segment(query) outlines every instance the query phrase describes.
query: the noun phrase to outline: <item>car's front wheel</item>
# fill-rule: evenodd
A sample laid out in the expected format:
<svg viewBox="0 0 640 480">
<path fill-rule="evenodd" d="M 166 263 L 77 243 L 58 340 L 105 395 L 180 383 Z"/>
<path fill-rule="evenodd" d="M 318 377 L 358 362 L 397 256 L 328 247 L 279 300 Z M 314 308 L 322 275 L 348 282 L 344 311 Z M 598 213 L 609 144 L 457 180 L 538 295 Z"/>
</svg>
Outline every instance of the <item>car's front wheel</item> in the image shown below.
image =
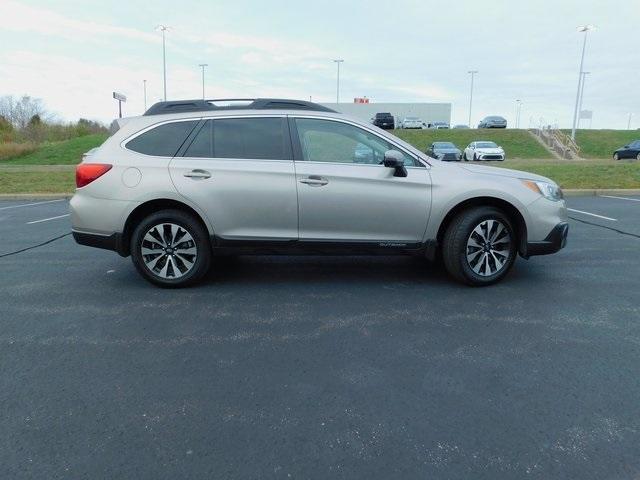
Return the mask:
<svg viewBox="0 0 640 480">
<path fill-rule="evenodd" d="M 639 152 L 636 157 L 636 160 L 640 161 L 640 152 Z"/>
<path fill-rule="evenodd" d="M 164 210 L 150 215 L 140 222 L 135 229 L 131 238 L 131 254 L 134 265 L 138 271 L 145 279 L 158 286 L 172 288 L 186 286 L 199 280 L 208 272 L 211 259 L 211 248 L 207 232 L 200 222 L 191 215 L 180 210 Z"/>
<path fill-rule="evenodd" d="M 613 160 L 618 161 L 619 159 L 619 155 L 616 151 L 616 153 L 614 153 L 613 158 Z"/>
<path fill-rule="evenodd" d="M 513 227 L 508 217 L 501 211 L 493 207 L 475 207 L 460 213 L 451 223 L 448 227 L 443 238 L 442 253 L 443 262 L 447 271 L 458 281 L 475 286 L 489 285 L 497 282 L 503 278 L 511 268 L 517 256 L 517 238 Z"/>
</svg>

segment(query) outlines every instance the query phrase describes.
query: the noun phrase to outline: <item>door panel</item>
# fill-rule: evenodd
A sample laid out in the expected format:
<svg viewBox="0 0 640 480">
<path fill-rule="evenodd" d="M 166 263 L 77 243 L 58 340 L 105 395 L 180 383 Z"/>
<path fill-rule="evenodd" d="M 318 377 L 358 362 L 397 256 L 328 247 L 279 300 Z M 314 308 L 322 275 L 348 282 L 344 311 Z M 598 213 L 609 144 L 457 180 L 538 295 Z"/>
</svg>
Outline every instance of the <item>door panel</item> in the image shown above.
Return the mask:
<svg viewBox="0 0 640 480">
<path fill-rule="evenodd" d="M 431 198 L 429 170 L 405 153 L 408 177 L 394 177 L 394 170 L 380 165 L 385 151 L 395 148 L 388 141 L 365 129 L 343 122 L 324 119 L 296 118 L 291 126 L 296 154 L 296 176 L 298 192 L 299 230 L 299 240 L 350 241 L 416 243 L 421 242 L 427 224 Z"/>
<path fill-rule="evenodd" d="M 227 239 L 262 240 L 289 240 L 298 238 L 298 222 L 297 199 L 294 164 L 291 158 L 288 130 L 284 118 L 277 119 L 274 124 L 274 118 L 263 119 L 255 118 L 249 119 L 224 119 L 208 120 L 185 152 L 187 156 L 174 158 L 170 164 L 170 176 L 179 193 L 198 205 L 207 215 L 217 236 Z M 250 154 L 255 158 L 241 158 Z M 268 157 L 259 159 L 254 156 Z"/>
<path fill-rule="evenodd" d="M 314 176 L 324 179 L 327 184 L 317 186 L 298 182 L 299 214 L 299 240 L 368 241 L 395 241 L 409 243 L 421 242 L 427 224 L 431 194 L 430 190 L 428 170 L 423 168 L 408 167 L 408 177 L 394 177 L 392 169 L 376 165 L 354 165 L 313 162 L 296 162 L 296 178 L 301 182 Z"/>
</svg>

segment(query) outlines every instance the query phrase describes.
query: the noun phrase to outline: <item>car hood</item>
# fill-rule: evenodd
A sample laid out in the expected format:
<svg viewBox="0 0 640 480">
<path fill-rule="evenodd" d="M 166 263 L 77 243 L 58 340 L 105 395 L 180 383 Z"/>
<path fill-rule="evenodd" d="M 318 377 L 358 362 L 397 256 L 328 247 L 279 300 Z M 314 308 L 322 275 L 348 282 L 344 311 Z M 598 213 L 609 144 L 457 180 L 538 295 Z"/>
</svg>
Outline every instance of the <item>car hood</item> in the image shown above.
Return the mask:
<svg viewBox="0 0 640 480">
<path fill-rule="evenodd" d="M 505 151 L 501 148 L 476 148 L 475 151 L 479 153 L 486 154 L 501 154 Z"/>
<path fill-rule="evenodd" d="M 459 149 L 455 148 L 436 148 L 435 150 L 434 148 L 434 153 L 461 153 L 461 151 Z"/>
<path fill-rule="evenodd" d="M 537 181 L 542 181 L 555 184 L 555 182 L 546 177 L 524 171 L 515 170 L 497 167 L 467 164 L 457 165 L 458 167 L 473 173 L 493 175 L 514 178 Z"/>
</svg>

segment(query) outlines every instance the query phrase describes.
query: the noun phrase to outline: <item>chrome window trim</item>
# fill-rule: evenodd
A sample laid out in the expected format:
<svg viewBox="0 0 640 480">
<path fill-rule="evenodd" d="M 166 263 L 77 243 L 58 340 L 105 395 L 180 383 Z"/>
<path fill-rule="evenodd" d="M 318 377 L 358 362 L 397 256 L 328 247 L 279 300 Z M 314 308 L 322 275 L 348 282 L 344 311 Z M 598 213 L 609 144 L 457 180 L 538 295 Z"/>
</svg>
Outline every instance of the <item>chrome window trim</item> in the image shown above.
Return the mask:
<svg viewBox="0 0 640 480">
<path fill-rule="evenodd" d="M 237 118 L 286 118 L 287 114 L 233 114 L 229 115 L 202 115 L 197 117 L 193 117 L 173 119 L 166 120 L 154 123 L 145 127 L 137 132 L 131 135 L 120 142 L 120 147 L 129 152 L 153 158 L 177 158 L 175 157 L 150 155 L 127 148 L 126 144 L 137 137 L 153 129 L 166 124 L 188 121 L 194 121 L 198 122 L 202 120 L 232 119 Z M 182 158 L 209 158 L 207 157 L 179 157 Z M 240 159 L 243 160 L 257 160 L 261 161 L 264 159 Z M 269 161 L 282 161 L 280 160 L 266 160 Z M 289 162 L 294 160 L 281 160 Z M 224 159 L 226 158 L 215 157 L 214 158 Z"/>
</svg>

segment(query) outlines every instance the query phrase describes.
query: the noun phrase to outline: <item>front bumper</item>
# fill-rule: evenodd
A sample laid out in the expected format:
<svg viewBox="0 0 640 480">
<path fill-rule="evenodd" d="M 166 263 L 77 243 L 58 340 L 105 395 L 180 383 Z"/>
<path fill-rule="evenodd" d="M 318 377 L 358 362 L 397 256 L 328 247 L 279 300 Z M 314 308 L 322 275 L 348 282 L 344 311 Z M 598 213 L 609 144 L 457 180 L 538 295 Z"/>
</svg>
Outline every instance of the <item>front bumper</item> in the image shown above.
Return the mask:
<svg viewBox="0 0 640 480">
<path fill-rule="evenodd" d="M 505 154 L 499 154 L 495 153 L 497 154 L 478 154 L 477 156 L 478 160 L 488 161 L 490 160 L 494 160 L 501 161 L 505 160 Z"/>
<path fill-rule="evenodd" d="M 568 222 L 561 222 L 555 226 L 543 241 L 535 242 L 528 242 L 526 248 L 526 257 L 538 255 L 543 255 L 555 253 L 565 247 L 567 239 L 569 227 Z"/>
</svg>

